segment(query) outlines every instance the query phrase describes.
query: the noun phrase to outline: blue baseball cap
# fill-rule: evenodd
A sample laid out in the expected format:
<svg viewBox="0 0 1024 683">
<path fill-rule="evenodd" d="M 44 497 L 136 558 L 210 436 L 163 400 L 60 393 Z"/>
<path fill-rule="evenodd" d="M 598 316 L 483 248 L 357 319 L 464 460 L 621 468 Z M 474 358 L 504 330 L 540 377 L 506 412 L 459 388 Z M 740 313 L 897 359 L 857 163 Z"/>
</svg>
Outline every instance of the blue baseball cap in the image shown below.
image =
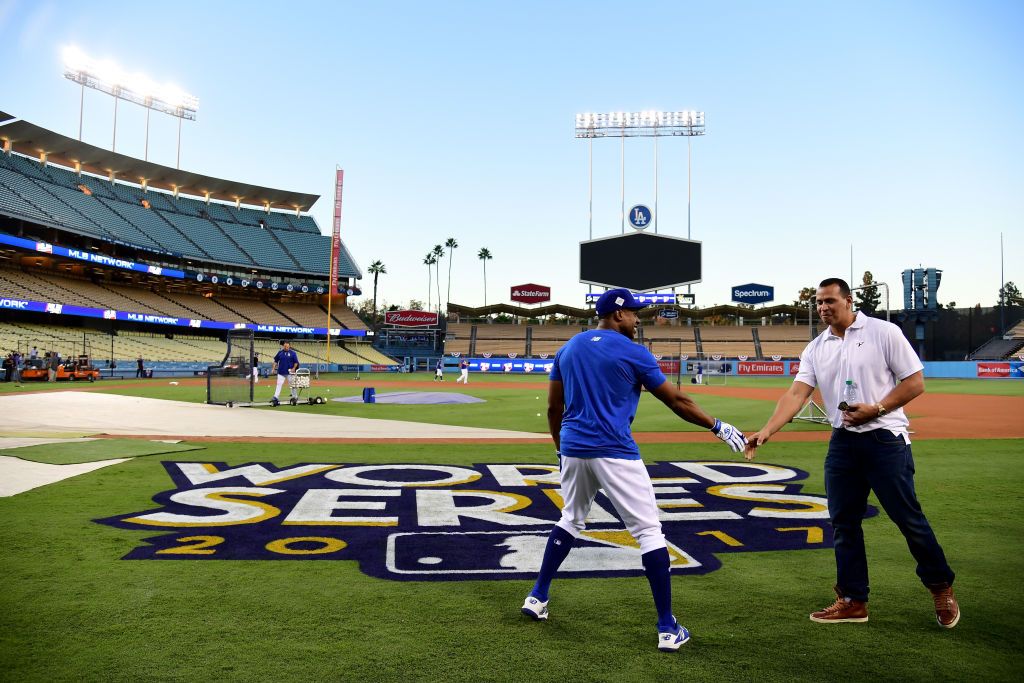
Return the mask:
<svg viewBox="0 0 1024 683">
<path fill-rule="evenodd" d="M 615 311 L 623 309 L 634 310 L 638 310 L 645 307 L 646 304 L 639 303 L 628 289 L 621 288 L 617 288 L 606 291 L 598 300 L 596 306 L 596 310 L 599 317 L 603 317 Z"/>
</svg>

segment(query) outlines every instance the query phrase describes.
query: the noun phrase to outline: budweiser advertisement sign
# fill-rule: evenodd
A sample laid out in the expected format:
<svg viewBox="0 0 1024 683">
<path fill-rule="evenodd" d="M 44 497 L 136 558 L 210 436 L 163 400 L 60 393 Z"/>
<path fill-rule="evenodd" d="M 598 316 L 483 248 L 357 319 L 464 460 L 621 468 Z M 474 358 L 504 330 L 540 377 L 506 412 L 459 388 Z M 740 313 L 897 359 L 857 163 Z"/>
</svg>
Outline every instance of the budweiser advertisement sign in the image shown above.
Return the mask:
<svg viewBox="0 0 1024 683">
<path fill-rule="evenodd" d="M 784 374 L 784 363 L 776 361 L 749 361 L 738 363 L 738 375 L 780 375 Z"/>
<path fill-rule="evenodd" d="M 551 300 L 551 291 L 550 287 L 536 284 L 525 284 L 511 287 L 510 299 L 514 302 L 526 303 L 530 304 L 546 302 Z"/>
<path fill-rule="evenodd" d="M 385 312 L 385 324 L 403 326 L 434 326 L 438 325 L 439 318 L 438 313 L 433 312 L 410 310 L 404 310 L 400 311 L 389 311 Z"/>
</svg>

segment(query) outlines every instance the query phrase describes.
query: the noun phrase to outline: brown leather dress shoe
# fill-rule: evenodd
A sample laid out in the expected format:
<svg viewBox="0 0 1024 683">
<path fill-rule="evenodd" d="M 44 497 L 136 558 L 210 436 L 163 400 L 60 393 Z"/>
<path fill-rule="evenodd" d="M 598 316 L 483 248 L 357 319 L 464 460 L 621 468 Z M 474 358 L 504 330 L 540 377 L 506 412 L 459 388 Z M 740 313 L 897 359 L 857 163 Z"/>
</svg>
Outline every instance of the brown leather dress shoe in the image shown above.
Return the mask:
<svg viewBox="0 0 1024 683">
<path fill-rule="evenodd" d="M 949 584 L 939 584 L 928 587 L 933 596 L 936 618 L 939 625 L 944 628 L 953 628 L 959 622 L 960 616 L 960 611 L 958 603 L 952 588 Z"/>
<path fill-rule="evenodd" d="M 810 614 L 810 620 L 820 623 L 868 622 L 867 602 L 851 599 L 844 596 L 837 585 L 834 589 L 837 595 L 836 601 L 828 607 Z"/>
</svg>

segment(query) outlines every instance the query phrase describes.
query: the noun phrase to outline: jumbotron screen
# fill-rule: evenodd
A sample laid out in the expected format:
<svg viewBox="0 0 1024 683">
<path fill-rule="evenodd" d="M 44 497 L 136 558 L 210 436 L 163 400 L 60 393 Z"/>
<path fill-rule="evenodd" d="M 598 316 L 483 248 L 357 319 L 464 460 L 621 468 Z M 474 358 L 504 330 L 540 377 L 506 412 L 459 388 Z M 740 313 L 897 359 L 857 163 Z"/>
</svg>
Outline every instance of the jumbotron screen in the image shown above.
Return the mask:
<svg viewBox="0 0 1024 683">
<path fill-rule="evenodd" d="M 612 287 L 624 287 L 636 291 L 649 291 L 669 288 L 701 281 L 701 242 L 643 232 L 585 241 L 580 244 L 580 281 L 584 283 Z"/>
</svg>

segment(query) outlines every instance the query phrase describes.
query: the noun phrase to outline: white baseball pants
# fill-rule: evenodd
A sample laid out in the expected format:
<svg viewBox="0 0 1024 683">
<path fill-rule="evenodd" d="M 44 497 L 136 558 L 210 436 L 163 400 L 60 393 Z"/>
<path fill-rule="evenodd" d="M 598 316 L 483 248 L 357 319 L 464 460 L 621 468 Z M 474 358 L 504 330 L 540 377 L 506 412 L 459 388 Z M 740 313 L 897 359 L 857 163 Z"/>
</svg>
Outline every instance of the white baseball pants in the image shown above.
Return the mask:
<svg viewBox="0 0 1024 683">
<path fill-rule="evenodd" d="M 274 393 L 275 398 L 279 398 L 283 385 L 287 383 L 288 379 L 287 376 L 278 374 L 277 379 L 275 394 Z M 297 393 L 295 389 L 290 388 L 290 396 L 297 396 Z"/>
<path fill-rule="evenodd" d="M 652 483 L 642 460 L 629 460 L 614 458 L 582 458 L 561 456 L 561 492 L 564 502 L 562 516 L 557 525 L 575 537 L 586 528 L 585 522 L 597 493 L 601 489 L 612 503 L 631 535 L 640 543 L 641 554 L 667 546 L 662 530 Z"/>
</svg>

